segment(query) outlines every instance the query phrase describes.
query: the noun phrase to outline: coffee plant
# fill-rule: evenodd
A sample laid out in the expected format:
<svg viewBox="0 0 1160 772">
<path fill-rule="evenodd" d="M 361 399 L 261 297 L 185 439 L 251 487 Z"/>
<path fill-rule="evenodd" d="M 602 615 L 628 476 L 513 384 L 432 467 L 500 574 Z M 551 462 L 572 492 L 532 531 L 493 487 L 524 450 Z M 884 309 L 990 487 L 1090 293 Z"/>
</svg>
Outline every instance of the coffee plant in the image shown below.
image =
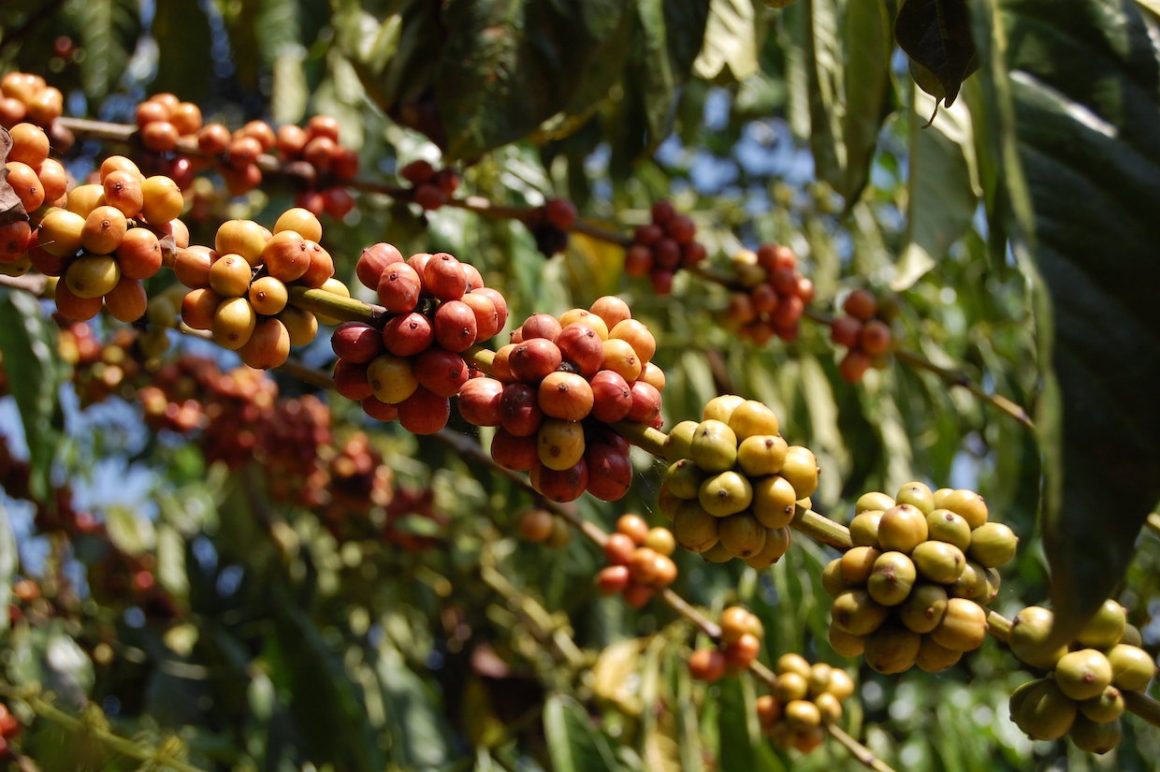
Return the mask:
<svg viewBox="0 0 1160 772">
<path fill-rule="evenodd" d="M 1160 748 L 1156 677 L 1160 475 L 1160 349 L 1148 307 L 1156 277 L 1160 18 L 1146 1 L 1077 0 L 1065 12 L 1025 0 L 684 0 L 677 2 L 206 2 L 87 0 L 0 10 L 0 763 L 19 769 L 828 769 L 1149 768 Z"/>
</svg>

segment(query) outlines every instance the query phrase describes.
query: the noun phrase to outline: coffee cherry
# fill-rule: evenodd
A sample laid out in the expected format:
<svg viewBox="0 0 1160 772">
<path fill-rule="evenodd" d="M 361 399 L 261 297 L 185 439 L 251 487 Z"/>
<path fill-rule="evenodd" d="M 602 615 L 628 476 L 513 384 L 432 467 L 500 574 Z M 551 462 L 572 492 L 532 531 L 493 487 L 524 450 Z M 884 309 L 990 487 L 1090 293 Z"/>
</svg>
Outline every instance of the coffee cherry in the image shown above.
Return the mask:
<svg viewBox="0 0 1160 772">
<path fill-rule="evenodd" d="M 922 640 L 921 636 L 905 628 L 892 625 L 884 625 L 865 638 L 865 655 L 867 664 L 876 671 L 888 675 L 902 673 L 914 666 Z"/>
<path fill-rule="evenodd" d="M 690 674 L 694 679 L 709 683 L 713 683 L 720 679 L 725 673 L 726 663 L 723 653 L 716 649 L 702 649 L 693 652 L 690 656 L 688 662 Z"/>
<path fill-rule="evenodd" d="M 1019 660 L 1033 667 L 1044 669 L 1052 669 L 1062 656 L 1067 653 L 1067 644 L 1058 644 L 1049 649 L 1048 644 L 1053 629 L 1054 615 L 1050 610 L 1035 605 L 1023 609 L 1013 617 L 1009 643 L 1012 651 Z"/>
<path fill-rule="evenodd" d="M 211 265 L 209 272 L 209 287 L 221 297 L 230 298 L 237 298 L 245 296 L 249 291 L 252 272 L 250 266 L 240 255 L 232 254 L 220 255 Z"/>
<path fill-rule="evenodd" d="M 399 420 L 403 427 L 414 434 L 433 434 L 445 426 L 450 415 L 450 403 L 447 398 L 420 386 L 411 396 L 398 404 Z"/>
</svg>

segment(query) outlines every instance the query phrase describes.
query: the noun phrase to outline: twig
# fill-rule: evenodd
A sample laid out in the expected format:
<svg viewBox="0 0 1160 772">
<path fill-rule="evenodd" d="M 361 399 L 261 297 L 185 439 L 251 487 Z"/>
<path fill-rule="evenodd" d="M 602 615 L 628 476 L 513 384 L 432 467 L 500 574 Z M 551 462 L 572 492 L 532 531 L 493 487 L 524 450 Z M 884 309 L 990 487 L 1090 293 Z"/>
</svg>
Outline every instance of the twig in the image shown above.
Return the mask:
<svg viewBox="0 0 1160 772">
<path fill-rule="evenodd" d="M 200 768 L 183 761 L 161 754 L 158 749 L 147 750 L 140 747 L 133 741 L 115 734 L 106 729 L 91 722 L 87 722 L 63 711 L 39 696 L 21 694 L 4 688 L 4 692 L 27 703 L 37 715 L 62 726 L 74 733 L 87 735 L 97 739 L 116 753 L 141 762 L 177 772 L 200 772 Z"/>
<path fill-rule="evenodd" d="M 882 772 L 889 772 L 893 769 L 880 760 L 867 748 L 861 744 L 834 723 L 827 723 L 825 727 L 826 731 L 845 748 L 858 761 L 865 767 Z"/>
<path fill-rule="evenodd" d="M 79 137 L 130 144 L 134 143 L 138 131 L 137 126 L 61 116 L 57 121 Z M 471 211 L 481 216 L 494 219 L 511 219 L 526 224 L 534 217 L 537 209 L 533 207 L 519 207 L 496 204 L 481 196 L 470 195 L 459 198 L 449 198 L 444 205 Z M 360 177 L 337 183 L 350 189 L 379 194 L 405 201 L 413 199 L 413 191 L 409 188 Z M 633 241 L 630 237 L 607 230 L 594 224 L 577 219 L 571 231 L 622 246 L 628 246 Z M 254 161 L 264 174 L 280 176 L 290 179 L 302 179 L 276 156 L 263 153 Z M 183 137 L 178 140 L 176 150 L 184 155 L 221 160 L 202 151 L 194 137 Z"/>
<path fill-rule="evenodd" d="M 975 396 L 1013 418 L 1028 429 L 1034 430 L 1034 424 L 1024 408 L 1012 401 L 1000 395 L 987 393 L 983 388 L 975 383 L 962 371 L 939 366 L 919 354 L 903 349 L 897 349 L 892 352 L 896 359 L 914 368 L 931 372 L 948 385 L 965 389 Z"/>
</svg>

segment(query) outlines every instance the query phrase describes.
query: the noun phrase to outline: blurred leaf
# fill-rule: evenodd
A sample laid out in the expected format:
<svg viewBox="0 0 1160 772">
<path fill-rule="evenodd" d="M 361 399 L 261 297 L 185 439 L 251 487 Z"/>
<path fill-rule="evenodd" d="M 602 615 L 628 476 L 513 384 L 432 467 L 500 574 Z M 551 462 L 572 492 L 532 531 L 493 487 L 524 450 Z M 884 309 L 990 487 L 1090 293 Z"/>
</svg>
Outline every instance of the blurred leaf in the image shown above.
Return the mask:
<svg viewBox="0 0 1160 772">
<path fill-rule="evenodd" d="M 59 626 L 55 626 L 45 641 L 43 653 L 44 670 L 42 682 L 46 690 L 54 692 L 59 700 L 77 709 L 85 704 L 87 695 L 94 682 L 93 666 L 88 656 L 72 638 L 61 630 Z"/>
<path fill-rule="evenodd" d="M 85 92 L 91 97 L 102 97 L 113 90 L 123 75 L 131 53 L 131 48 L 138 35 L 139 23 L 137 0 L 69 0 L 65 10 L 74 21 L 84 52 L 84 59 L 81 66 L 82 80 Z"/>
<path fill-rule="evenodd" d="M 694 71 L 698 77 L 710 80 L 720 78 L 740 82 L 755 74 L 758 69 L 755 21 L 755 9 L 751 0 L 711 0 L 703 46 L 694 64 Z"/>
<path fill-rule="evenodd" d="M 380 770 L 384 768 L 382 755 L 366 713 L 361 692 L 352 681 L 340 659 L 308 616 L 287 597 L 285 589 L 275 588 L 273 608 L 276 634 L 268 639 L 267 655 L 273 665 L 271 677 L 290 697 L 290 709 L 300 741 L 299 746 L 310 759 L 330 762 L 343 769 L 358 770 Z"/>
<path fill-rule="evenodd" d="M 847 209 L 859 198 L 868 180 L 880 130 L 889 111 L 891 94 L 890 61 L 892 46 L 887 8 L 884 0 L 849 0 L 846 4 L 843 28 L 844 74 L 844 114 L 842 118 L 842 137 L 845 150 L 845 171 L 838 180 L 830 180 L 837 192 L 845 198 Z"/>
<path fill-rule="evenodd" d="M 768 742 L 764 741 L 757 721 L 751 678 L 725 678 L 717 685 L 719 708 L 718 722 L 719 742 L 718 761 L 722 769 L 755 770 L 778 770 L 782 768 Z"/>
<path fill-rule="evenodd" d="M 134 511 L 126 507 L 117 505 L 109 507 L 106 514 L 106 526 L 110 540 L 116 548 L 131 555 L 138 556 L 152 550 L 156 543 L 156 533 L 151 521 L 138 517 Z"/>
<path fill-rule="evenodd" d="M 19 409 L 30 456 L 31 473 L 30 484 L 34 497 L 43 499 L 48 494 L 51 467 L 61 428 L 61 418 L 57 396 L 63 377 L 57 346 L 56 330 L 46 318 L 37 299 L 32 295 L 17 291 L 10 291 L 0 298 L 0 343 L 6 371 L 20 377 L 9 377 L 9 387 Z"/>
<path fill-rule="evenodd" d="M 895 22 L 895 39 L 912 61 L 912 72 L 919 87 L 949 107 L 955 101 L 963 81 L 979 66 L 972 34 L 966 0 L 904 0 Z"/>
<path fill-rule="evenodd" d="M 275 59 L 273 67 L 273 82 L 271 94 L 271 116 L 275 123 L 300 123 L 305 115 L 309 96 L 309 90 L 303 65 L 305 53 L 300 47 L 287 47 Z"/>
<path fill-rule="evenodd" d="M 602 699 L 616 704 L 620 709 L 632 714 L 639 714 L 643 708 L 632 677 L 638 667 L 641 651 L 642 639 L 629 638 L 605 647 L 600 653 L 592 669 L 592 686 L 594 694 Z"/>
<path fill-rule="evenodd" d="M 392 750 L 395 763 L 404 768 L 432 768 L 448 763 L 448 732 L 437 693 L 405 664 L 401 652 L 386 642 L 377 650 L 378 660 L 375 669 L 386 699 L 387 723 L 394 740 Z"/>
<path fill-rule="evenodd" d="M 156 530 L 157 556 L 156 576 L 161 586 L 177 598 L 185 598 L 189 591 L 189 584 L 185 562 L 185 542 L 176 528 L 164 524 Z"/>
<path fill-rule="evenodd" d="M 549 698 L 544 710 L 544 727 L 552 768 L 558 772 L 603 772 L 622 768 L 615 761 L 607 740 L 592 727 L 591 720 L 580 704 L 570 696 L 555 694 Z"/>
<path fill-rule="evenodd" d="M 15 540 L 6 508 L 0 505 L 0 632 L 7 630 L 10 625 L 10 617 L 7 611 L 10 602 L 12 585 L 19 561 L 19 557 Z"/>
<path fill-rule="evenodd" d="M 967 105 L 961 102 L 947 109 L 935 124 L 921 129 L 917 122 L 923 105 L 930 102 L 916 95 L 916 109 L 910 112 L 910 153 L 908 161 L 907 200 L 907 243 L 890 286 L 896 291 L 908 289 L 940 261 L 947 258 L 950 246 L 970 227 L 978 201 L 973 129 Z"/>
<path fill-rule="evenodd" d="M 173 92 L 183 100 L 202 103 L 212 92 L 214 71 L 201 56 L 173 55 L 178 51 L 194 51 L 209 52 L 212 44 L 209 21 L 198 3 L 185 0 L 158 0 L 151 31 L 160 52 L 157 61 L 157 75 L 150 87 L 155 92 Z"/>
<path fill-rule="evenodd" d="M 846 164 L 846 150 L 842 140 L 841 113 L 842 77 L 842 45 L 840 39 L 837 0 L 810 0 L 805 4 L 806 34 L 804 52 L 808 83 L 809 125 L 808 137 L 818 177 L 831 182 L 841 180 Z"/>
<path fill-rule="evenodd" d="M 617 73 L 606 68 L 588 69 L 605 57 L 619 54 L 603 44 L 614 37 L 626 12 L 624 4 L 611 0 L 575 0 L 557 5 L 521 0 L 453 0 L 442 10 L 447 36 L 440 52 L 435 88 L 441 121 L 448 140 L 446 151 L 451 158 L 474 158 L 483 152 L 528 135 L 570 102 L 585 78 L 599 72 L 604 84 L 588 90 L 591 100 L 603 95 L 613 83 Z M 571 104 L 572 109 L 587 107 Z"/>
<path fill-rule="evenodd" d="M 1004 3 L 1002 17 L 994 0 L 978 4 L 980 44 L 999 97 L 1008 88 L 1017 121 L 1019 158 L 1034 212 L 1034 239 L 1029 248 L 1052 303 L 1049 315 L 1038 309 L 1039 335 L 1050 351 L 1054 377 L 1038 407 L 1037 422 L 1048 477 L 1043 524 L 1045 543 L 1052 572 L 1051 601 L 1057 612 L 1057 635 L 1068 636 L 1098 607 L 1122 577 L 1143 519 L 1160 497 L 1160 405 L 1154 397 L 1160 377 L 1160 340 L 1153 307 L 1160 274 L 1154 251 L 1160 240 L 1160 221 L 1154 216 L 1155 182 L 1160 176 L 1160 138 L 1155 117 L 1160 109 L 1160 61 L 1157 22 L 1132 3 L 1113 6 L 1092 0 L 1072 4 L 1064 15 L 1053 6 L 1014 0 Z M 999 20 L 1006 26 L 1001 35 L 986 33 Z"/>
</svg>

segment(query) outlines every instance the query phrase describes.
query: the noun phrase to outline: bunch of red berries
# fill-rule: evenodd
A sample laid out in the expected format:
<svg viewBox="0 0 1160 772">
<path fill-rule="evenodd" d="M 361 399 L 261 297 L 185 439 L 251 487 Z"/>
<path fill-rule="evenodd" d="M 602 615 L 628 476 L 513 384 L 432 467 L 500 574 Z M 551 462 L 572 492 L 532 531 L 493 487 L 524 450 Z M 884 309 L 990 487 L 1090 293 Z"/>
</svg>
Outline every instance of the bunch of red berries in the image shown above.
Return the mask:
<svg viewBox="0 0 1160 772">
<path fill-rule="evenodd" d="M 574 205 L 566 199 L 549 199 L 544 205 L 532 211 L 525 223 L 535 239 L 537 247 L 545 257 L 550 257 L 565 250 L 568 242 L 568 234 L 575 225 L 578 214 Z"/>
<path fill-rule="evenodd" d="M 719 622 L 721 632 L 719 647 L 694 651 L 689 659 L 690 674 L 696 679 L 711 683 L 717 681 L 724 675 L 739 672 L 749 667 L 761 651 L 764 629 L 760 619 L 751 612 L 741 606 L 731 606 L 722 611 Z"/>
<path fill-rule="evenodd" d="M 604 548 L 605 557 L 609 564 L 596 575 L 596 586 L 602 594 L 624 593 L 626 603 L 635 608 L 641 608 L 658 592 L 662 591 L 677 579 L 677 568 L 670 556 L 675 549 L 676 543 L 671 532 L 663 527 L 650 528 L 640 515 L 626 514 L 618 518 L 616 531 L 609 536 Z"/>
<path fill-rule="evenodd" d="M 464 354 L 473 346 L 496 335 L 507 321 L 507 303 L 499 292 L 485 286 L 477 269 L 447 253 L 416 254 L 405 260 L 391 244 L 379 243 L 364 250 L 355 269 L 359 279 L 366 287 L 375 289 L 388 314 L 382 327 L 359 322 L 346 322 L 335 329 L 330 342 L 338 358 L 334 374 L 337 390 L 346 397 L 361 402 L 365 413 L 383 421 L 398 420 L 407 430 L 417 434 L 430 434 L 444 427 L 450 415 L 450 398 L 456 395 L 471 375 Z"/>
<path fill-rule="evenodd" d="M 447 203 L 459 186 L 460 178 L 454 170 L 447 168 L 437 170 L 430 162 L 420 159 L 407 164 L 400 169 L 399 175 L 412 186 L 411 200 L 425 211 L 437 210 Z"/>
<path fill-rule="evenodd" d="M 271 495 L 275 500 L 301 504 L 311 508 L 319 506 L 325 501 L 330 478 L 322 464 L 320 454 L 330 445 L 332 438 L 330 408 L 314 394 L 279 400 L 260 425 L 257 457 L 266 472 L 265 476 Z"/>
<path fill-rule="evenodd" d="M 339 122 L 331 116 L 312 116 L 305 128 L 286 124 L 275 131 L 268 123 L 258 120 L 251 121 L 232 133 L 221 123 L 206 124 L 198 133 L 198 145 L 201 152 L 221 158 L 221 172 L 231 195 L 240 195 L 258 187 L 262 180 L 261 157 L 276 150 L 284 164 L 284 170 L 301 188 L 295 203 L 319 216 L 324 212 L 339 220 L 353 208 L 354 202 L 349 192 L 343 185 L 358 173 L 358 157 L 356 152 L 339 144 Z"/>
<path fill-rule="evenodd" d="M 731 293 L 727 315 L 730 321 L 737 326 L 740 337 L 762 346 L 775 336 L 787 341 L 795 339 L 799 332 L 799 322 L 806 306 L 814 297 L 814 283 L 798 271 L 796 256 L 788 247 L 777 245 L 762 245 L 756 252 L 744 251 L 733 257 L 734 269 L 745 291 Z"/>
<path fill-rule="evenodd" d="M 651 224 L 636 227 L 632 243 L 627 250 L 625 260 L 625 273 L 631 276 L 649 276 L 653 289 L 657 294 L 666 295 L 670 293 L 674 276 L 677 270 L 695 265 L 704 259 L 707 253 L 705 247 L 695 240 L 696 226 L 688 216 L 677 214 L 671 202 L 661 200 L 651 207 Z"/>
<path fill-rule="evenodd" d="M 834 319 L 831 326 L 831 338 L 834 343 L 849 349 L 839 364 L 839 371 L 843 379 L 850 383 L 858 383 L 870 366 L 880 370 L 887 365 L 894 343 L 889 321 L 889 309 L 882 306 L 868 290 L 858 289 L 850 293 L 844 300 L 842 308 L 845 314 Z"/>
<path fill-rule="evenodd" d="M 587 490 L 603 500 L 617 500 L 627 492 L 632 476 L 627 442 L 610 430 L 608 426 L 624 420 L 659 427 L 664 374 L 651 360 L 656 349 L 656 340 L 644 324 L 632 318 L 626 302 L 608 295 L 597 300 L 589 310 L 571 309 L 558 318 L 548 314 L 533 314 L 512 335 L 512 342 L 498 349 L 491 364 L 491 376 L 469 380 L 459 391 L 459 411 L 473 425 L 499 427 L 491 443 L 491 456 L 504 468 L 529 472 L 535 489 L 554 501 L 571 501 Z"/>
</svg>

